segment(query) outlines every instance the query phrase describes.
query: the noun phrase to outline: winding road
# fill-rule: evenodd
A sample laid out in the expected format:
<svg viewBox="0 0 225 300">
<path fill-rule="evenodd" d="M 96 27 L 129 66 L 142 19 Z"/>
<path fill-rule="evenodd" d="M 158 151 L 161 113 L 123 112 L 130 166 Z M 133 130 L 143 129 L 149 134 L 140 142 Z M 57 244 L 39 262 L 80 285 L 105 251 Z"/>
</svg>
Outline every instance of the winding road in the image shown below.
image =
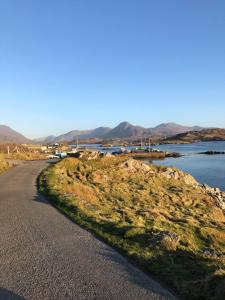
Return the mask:
<svg viewBox="0 0 225 300">
<path fill-rule="evenodd" d="M 42 195 L 38 194 L 36 183 L 37 178 L 43 168 L 47 166 L 47 161 L 34 161 L 24 163 L 0 175 L 0 300 L 14 299 L 41 300 L 49 299 L 54 300 L 64 300 L 71 299 L 75 300 L 122 299 L 137 300 L 152 299 L 156 300 L 175 299 L 171 294 L 157 283 L 131 264 L 123 257 L 113 249 L 97 239 L 91 234 L 73 223 L 48 203 Z"/>
</svg>

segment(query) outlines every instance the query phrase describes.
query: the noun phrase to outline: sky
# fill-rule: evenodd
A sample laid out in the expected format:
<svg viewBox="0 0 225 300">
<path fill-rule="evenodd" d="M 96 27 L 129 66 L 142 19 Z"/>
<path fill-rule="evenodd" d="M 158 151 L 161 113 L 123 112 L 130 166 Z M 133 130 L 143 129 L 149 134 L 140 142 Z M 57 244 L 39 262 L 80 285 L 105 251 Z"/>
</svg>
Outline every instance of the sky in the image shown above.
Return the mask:
<svg viewBox="0 0 225 300">
<path fill-rule="evenodd" d="M 31 138 L 63 133 L 75 129 L 87 129 L 103 126 L 115 127 L 119 122 L 128 121 L 133 124 L 152 128 L 162 122 L 174 122 L 186 125 L 212 126 L 225 128 L 225 0 L 82 0 L 0 0 L 0 123 L 11 127 Z"/>
</svg>

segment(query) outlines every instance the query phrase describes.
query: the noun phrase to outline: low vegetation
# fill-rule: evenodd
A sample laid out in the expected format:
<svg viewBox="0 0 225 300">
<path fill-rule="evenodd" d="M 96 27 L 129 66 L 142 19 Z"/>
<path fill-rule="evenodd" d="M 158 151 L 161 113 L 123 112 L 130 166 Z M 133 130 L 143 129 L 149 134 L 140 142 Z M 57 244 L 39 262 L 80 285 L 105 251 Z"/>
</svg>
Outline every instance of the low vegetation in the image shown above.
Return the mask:
<svg viewBox="0 0 225 300">
<path fill-rule="evenodd" d="M 10 168 L 10 164 L 4 160 L 1 160 L 0 158 L 0 174 Z"/>
<path fill-rule="evenodd" d="M 70 158 L 65 159 L 45 170 L 40 179 L 40 185 L 41 191 L 48 195 L 55 205 L 77 223 L 90 230 L 128 256 L 141 267 L 169 286 L 185 299 L 220 300 L 225 299 L 225 218 L 223 210 L 216 205 L 215 199 L 204 191 L 191 176 L 175 169 L 143 164 L 142 162 L 124 157 L 114 157 L 89 160 L 84 157 L 82 159 Z"/>
</svg>

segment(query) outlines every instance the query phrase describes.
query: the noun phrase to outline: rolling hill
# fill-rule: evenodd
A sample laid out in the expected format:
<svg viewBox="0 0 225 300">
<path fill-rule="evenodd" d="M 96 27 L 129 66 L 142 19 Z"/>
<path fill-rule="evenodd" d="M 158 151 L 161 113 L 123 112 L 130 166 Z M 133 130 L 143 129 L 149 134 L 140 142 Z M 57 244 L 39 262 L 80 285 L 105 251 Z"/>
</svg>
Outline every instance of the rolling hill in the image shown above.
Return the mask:
<svg viewBox="0 0 225 300">
<path fill-rule="evenodd" d="M 190 131 L 172 136 L 173 137 L 166 138 L 165 141 L 170 142 L 184 142 L 189 143 L 201 141 L 225 141 L 225 129 L 217 128 L 212 128 L 210 129 L 204 129 L 200 131 Z"/>
</svg>

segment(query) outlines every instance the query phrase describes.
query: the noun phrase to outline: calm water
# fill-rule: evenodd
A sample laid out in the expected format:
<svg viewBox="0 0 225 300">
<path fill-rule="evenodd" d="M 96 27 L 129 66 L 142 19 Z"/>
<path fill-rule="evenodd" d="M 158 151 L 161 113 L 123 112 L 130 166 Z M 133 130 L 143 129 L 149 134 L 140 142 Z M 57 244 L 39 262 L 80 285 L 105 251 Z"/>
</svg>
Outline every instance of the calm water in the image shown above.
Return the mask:
<svg viewBox="0 0 225 300">
<path fill-rule="evenodd" d="M 164 160 L 158 160 L 153 163 L 163 165 L 170 166 L 174 166 L 184 171 L 189 173 L 196 178 L 199 182 L 208 184 L 213 187 L 218 187 L 225 192 L 225 155 L 211 155 L 213 156 L 205 155 L 200 155 L 196 153 L 210 150 L 225 151 L 225 142 L 202 142 L 200 143 L 184 145 L 160 145 L 153 148 L 167 151 L 171 151 L 178 152 L 185 155 L 179 158 L 167 158 Z"/>
</svg>

